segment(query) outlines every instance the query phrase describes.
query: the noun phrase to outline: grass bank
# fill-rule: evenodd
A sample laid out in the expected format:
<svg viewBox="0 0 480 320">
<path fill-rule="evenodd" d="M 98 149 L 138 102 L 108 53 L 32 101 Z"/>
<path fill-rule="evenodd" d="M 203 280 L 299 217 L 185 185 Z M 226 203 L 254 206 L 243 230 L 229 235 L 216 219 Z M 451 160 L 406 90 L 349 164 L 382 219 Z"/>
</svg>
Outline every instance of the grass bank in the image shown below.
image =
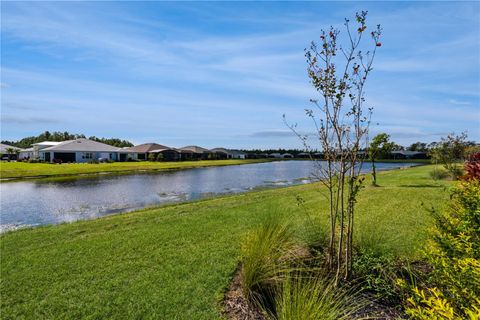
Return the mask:
<svg viewBox="0 0 480 320">
<path fill-rule="evenodd" d="M 0 162 L 0 179 L 17 179 L 31 177 L 47 177 L 64 176 L 86 174 L 111 173 L 122 173 L 140 171 L 151 171 L 176 170 L 203 167 L 235 165 L 257 163 L 272 161 L 272 159 L 246 159 L 244 160 L 209 160 L 195 161 L 173 162 L 151 162 L 147 161 L 141 162 L 119 162 L 111 163 L 89 164 L 85 163 L 81 164 L 78 163 L 66 164 L 34 163 L 16 162 Z"/>
<path fill-rule="evenodd" d="M 118 319 L 131 318 L 154 319 L 220 319 L 221 315 L 219 303 L 239 261 L 240 243 L 246 232 L 260 223 L 265 216 L 272 214 L 290 216 L 300 229 L 308 214 L 297 204 L 296 196 L 301 196 L 312 213 L 319 213 L 320 225 L 328 225 L 327 203 L 318 185 L 312 184 L 272 190 L 259 191 L 145 210 L 88 221 L 16 231 L 0 235 L 1 255 L 1 277 L 0 286 L 2 318 L 53 319 L 106 318 Z M 429 173 L 433 166 L 423 166 L 378 173 L 379 187 L 366 187 L 359 195 L 356 238 L 360 243 L 401 256 L 416 257 L 427 236 L 425 231 L 432 221 L 422 206 L 441 206 L 448 198 L 447 188 L 451 182 L 430 180 Z"/>
</svg>

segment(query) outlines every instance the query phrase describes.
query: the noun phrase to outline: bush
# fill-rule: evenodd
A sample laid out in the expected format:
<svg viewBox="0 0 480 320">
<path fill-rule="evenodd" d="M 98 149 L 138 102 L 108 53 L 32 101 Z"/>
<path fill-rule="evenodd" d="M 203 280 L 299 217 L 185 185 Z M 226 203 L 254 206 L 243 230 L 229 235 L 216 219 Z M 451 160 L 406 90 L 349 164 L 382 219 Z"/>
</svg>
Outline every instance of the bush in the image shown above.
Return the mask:
<svg viewBox="0 0 480 320">
<path fill-rule="evenodd" d="M 259 228 L 249 233 L 244 242 L 242 248 L 242 267 L 241 271 L 242 287 L 245 296 L 250 302 L 257 303 L 261 303 L 265 293 L 274 287 L 286 272 L 288 272 L 295 254 L 296 243 L 294 240 L 291 226 L 273 217 L 268 217 Z"/>
<path fill-rule="evenodd" d="M 435 168 L 429 173 L 430 177 L 434 180 L 441 180 L 446 179 L 449 175 L 449 174 L 446 170 L 442 169 Z"/>
<path fill-rule="evenodd" d="M 156 161 L 157 157 L 154 153 L 150 153 L 149 155 L 148 153 L 148 161 Z"/>
<path fill-rule="evenodd" d="M 473 179 L 480 180 L 480 152 L 470 154 L 466 161 L 464 165 L 465 173 L 463 177 L 464 180 L 471 180 Z"/>
<path fill-rule="evenodd" d="M 399 276 L 402 269 L 401 262 L 392 255 L 379 255 L 364 252 L 356 255 L 353 261 L 353 268 L 354 274 L 360 284 L 362 290 L 372 294 L 375 298 L 391 304 L 399 304 L 398 289 L 396 284 L 396 280 Z"/>
<path fill-rule="evenodd" d="M 433 212 L 433 216 L 435 220 L 435 227 L 432 231 L 432 238 L 428 245 L 426 253 L 429 262 L 433 268 L 426 283 L 412 286 L 410 295 L 406 300 L 406 313 L 413 318 L 418 319 L 480 319 L 480 182 L 476 180 L 461 183 L 452 193 L 450 207 L 443 213 Z M 404 282 L 399 284 L 406 286 Z"/>
<path fill-rule="evenodd" d="M 299 275 L 295 277 L 288 276 L 283 282 L 276 297 L 276 303 L 275 307 L 276 315 L 271 318 L 278 320 L 334 320 L 351 319 L 353 314 L 361 308 L 362 304 L 354 301 L 360 301 L 351 296 L 344 290 L 337 288 L 330 282 L 321 277 L 306 278 Z"/>
<path fill-rule="evenodd" d="M 164 158 L 163 154 L 159 152 L 157 155 L 156 160 L 159 161 L 163 161 L 164 159 Z"/>
</svg>

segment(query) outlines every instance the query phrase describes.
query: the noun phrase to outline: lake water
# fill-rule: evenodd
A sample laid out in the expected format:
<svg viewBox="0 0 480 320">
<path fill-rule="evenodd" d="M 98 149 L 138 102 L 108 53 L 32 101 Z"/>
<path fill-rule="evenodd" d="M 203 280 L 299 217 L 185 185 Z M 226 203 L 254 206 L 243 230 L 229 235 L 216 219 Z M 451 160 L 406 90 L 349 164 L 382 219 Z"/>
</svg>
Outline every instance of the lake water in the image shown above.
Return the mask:
<svg viewBox="0 0 480 320">
<path fill-rule="evenodd" d="M 15 182 L 0 183 L 0 232 L 20 227 L 59 223 L 94 218 L 110 214 L 130 211 L 147 206 L 198 199 L 221 194 L 237 193 L 259 188 L 278 187 L 312 182 L 313 165 L 312 161 L 280 161 L 264 163 L 219 167 L 201 168 L 167 172 L 120 175 L 99 175 L 92 178 L 79 178 L 60 181 L 44 180 L 27 180 Z M 411 163 L 377 163 L 378 170 L 387 170 L 415 165 Z M 369 163 L 365 163 L 362 171 L 367 172 L 371 169 Z"/>
</svg>

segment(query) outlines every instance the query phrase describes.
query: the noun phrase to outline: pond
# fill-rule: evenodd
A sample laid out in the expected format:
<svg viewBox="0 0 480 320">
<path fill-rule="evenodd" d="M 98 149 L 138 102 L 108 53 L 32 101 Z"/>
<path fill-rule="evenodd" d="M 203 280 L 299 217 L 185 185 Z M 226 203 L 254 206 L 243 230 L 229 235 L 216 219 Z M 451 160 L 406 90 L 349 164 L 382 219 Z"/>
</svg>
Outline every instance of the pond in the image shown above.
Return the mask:
<svg viewBox="0 0 480 320">
<path fill-rule="evenodd" d="M 148 206 L 192 200 L 224 194 L 244 192 L 258 188 L 267 188 L 309 183 L 313 181 L 312 175 L 314 167 L 312 161 L 280 161 L 265 163 L 191 169 L 177 171 L 120 175 L 98 175 L 94 177 L 56 180 L 27 180 L 15 182 L 0 183 L 0 203 L 1 207 L 0 224 L 0 232 L 26 226 L 53 224 L 95 218 L 115 213 L 126 212 Z M 378 170 L 387 170 L 416 165 L 412 163 L 377 163 Z M 370 163 L 364 163 L 363 172 L 371 171 Z"/>
</svg>

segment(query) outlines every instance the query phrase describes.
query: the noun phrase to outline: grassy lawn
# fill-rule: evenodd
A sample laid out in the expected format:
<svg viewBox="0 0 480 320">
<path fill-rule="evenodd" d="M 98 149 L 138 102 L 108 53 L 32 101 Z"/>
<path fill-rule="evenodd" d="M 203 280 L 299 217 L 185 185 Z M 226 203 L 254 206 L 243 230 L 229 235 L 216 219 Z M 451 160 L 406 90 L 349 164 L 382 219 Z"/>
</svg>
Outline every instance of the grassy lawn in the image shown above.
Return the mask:
<svg viewBox="0 0 480 320">
<path fill-rule="evenodd" d="M 76 163 L 72 164 L 29 163 L 19 162 L 0 162 L 0 178 L 45 177 L 84 174 L 92 174 L 106 172 L 127 172 L 145 170 L 168 170 L 183 169 L 199 167 L 220 166 L 244 164 L 272 161 L 271 159 L 248 159 L 244 160 L 208 160 L 196 161 L 174 162 L 123 162 L 92 164 L 80 164 Z"/>
<path fill-rule="evenodd" d="M 0 284 L 2 319 L 77 319 L 81 318 L 98 319 L 110 318 L 117 319 L 221 319 L 219 303 L 239 260 L 239 247 L 243 235 L 269 214 L 286 216 L 294 220 L 300 229 L 308 214 L 297 204 L 296 197 L 301 195 L 312 212 L 318 212 L 321 225 L 327 225 L 327 203 L 317 185 L 304 185 L 288 188 L 260 191 L 150 209 L 88 221 L 16 231 L 0 236 L 1 252 L 1 280 Z M 451 182 L 430 180 L 428 173 L 433 166 L 424 166 L 378 173 L 379 187 L 367 187 L 362 190 L 358 204 L 357 227 L 357 241 L 397 255 L 413 258 L 418 255 L 426 237 L 425 229 L 430 225 L 430 219 L 424 207 L 441 206 L 448 197 L 447 189 Z"/>
</svg>

